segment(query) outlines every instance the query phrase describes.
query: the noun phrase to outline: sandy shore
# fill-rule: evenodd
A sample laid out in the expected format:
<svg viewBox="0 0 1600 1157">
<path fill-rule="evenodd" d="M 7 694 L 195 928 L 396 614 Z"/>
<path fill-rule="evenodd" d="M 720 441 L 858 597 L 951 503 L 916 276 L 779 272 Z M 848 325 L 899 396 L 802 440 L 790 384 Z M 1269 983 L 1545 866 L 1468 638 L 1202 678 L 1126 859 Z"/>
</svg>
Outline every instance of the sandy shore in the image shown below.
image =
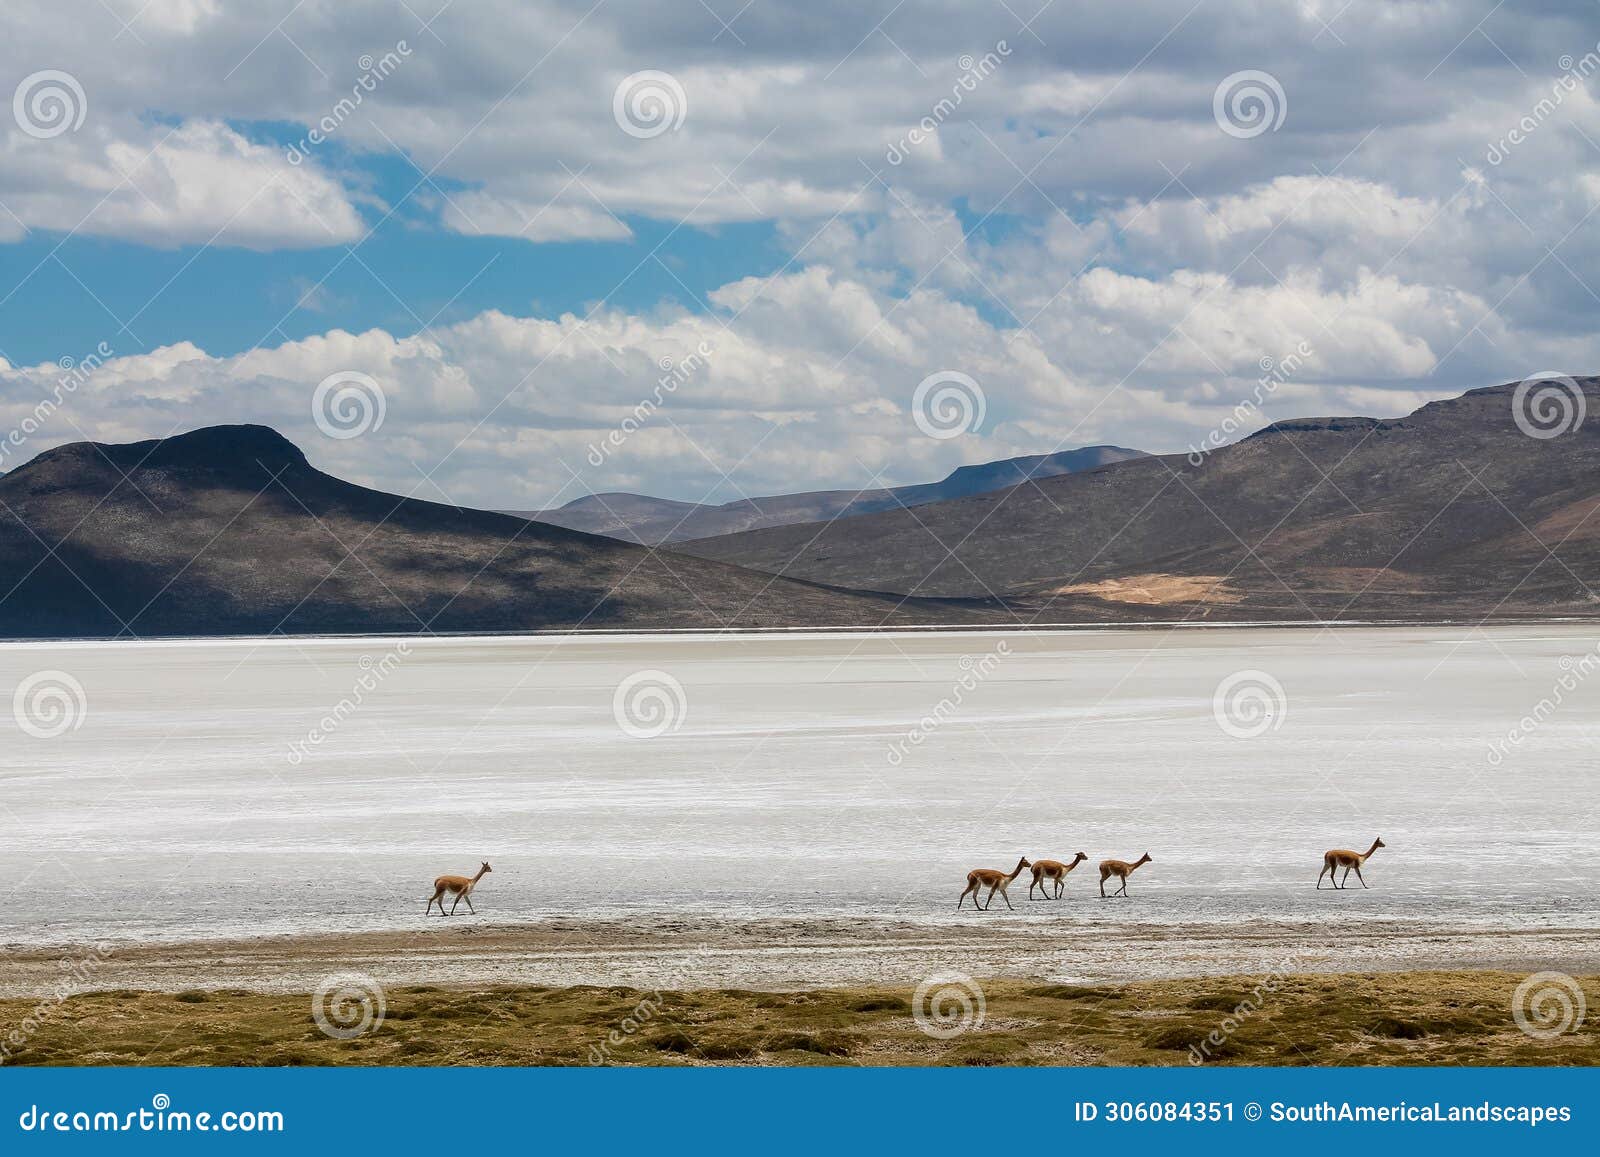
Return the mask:
<svg viewBox="0 0 1600 1157">
<path fill-rule="evenodd" d="M 264 993 L 307 992 L 335 971 L 360 971 L 387 985 L 429 985 L 446 987 L 603 985 L 650 989 L 738 989 L 788 991 L 852 985 L 913 984 L 932 973 L 955 970 L 975 976 L 1086 984 L 1206 976 L 1451 970 L 1562 971 L 1578 975 L 1600 973 L 1600 929 L 1467 929 L 1373 921 L 1259 922 L 1237 926 L 1055 921 L 1047 926 L 977 914 L 965 925 L 838 919 L 693 919 L 663 916 L 610 920 L 560 918 L 511 926 L 463 917 L 422 921 L 415 933 L 378 932 L 162 943 L 6 947 L 0 955 L 0 998 L 26 998 L 61 992 L 124 989 L 158 992 L 233 989 Z"/>
</svg>

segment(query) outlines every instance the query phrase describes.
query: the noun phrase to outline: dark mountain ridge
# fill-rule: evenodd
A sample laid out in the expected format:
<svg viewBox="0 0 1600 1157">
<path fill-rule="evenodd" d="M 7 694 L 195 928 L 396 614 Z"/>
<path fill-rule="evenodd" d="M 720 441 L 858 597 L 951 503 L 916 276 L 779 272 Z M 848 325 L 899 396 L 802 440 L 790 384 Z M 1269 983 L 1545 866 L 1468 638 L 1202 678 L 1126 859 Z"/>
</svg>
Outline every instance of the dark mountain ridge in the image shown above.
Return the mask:
<svg viewBox="0 0 1600 1157">
<path fill-rule="evenodd" d="M 0 478 L 0 637 L 34 637 L 484 631 L 551 629 L 836 625 L 982 620 L 982 608 L 829 590 L 803 581 L 790 581 L 491 512 L 462 509 L 362 488 L 317 470 L 297 447 L 266 426 L 219 426 L 164 439 L 120 445 L 78 443 L 49 450 Z"/>
</svg>

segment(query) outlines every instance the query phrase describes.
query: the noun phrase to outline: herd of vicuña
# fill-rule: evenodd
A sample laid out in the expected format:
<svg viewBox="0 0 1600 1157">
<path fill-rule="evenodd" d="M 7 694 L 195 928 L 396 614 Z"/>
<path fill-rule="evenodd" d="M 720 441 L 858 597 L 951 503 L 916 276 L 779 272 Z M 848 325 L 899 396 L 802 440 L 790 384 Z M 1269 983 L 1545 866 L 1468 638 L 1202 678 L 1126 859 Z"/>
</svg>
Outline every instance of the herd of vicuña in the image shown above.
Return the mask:
<svg viewBox="0 0 1600 1157">
<path fill-rule="evenodd" d="M 1032 875 L 1028 898 L 1051 899 L 1062 899 L 1067 875 L 1089 857 L 1080 850 L 1067 862 L 1051 859 L 1030 860 L 1020 856 L 1015 868 L 1008 873 L 998 869 L 974 869 L 967 874 L 965 888 L 958 899 L 958 910 L 968 895 L 972 896 L 975 908 L 988 910 L 997 892 L 1011 909 L 1007 887 L 1026 869 L 1031 869 Z M 1375 839 L 1366 853 L 1343 849 L 1331 849 L 1324 854 L 1322 870 L 1317 879 L 1317 888 L 1321 890 L 1323 877 L 1327 876 L 1335 889 L 1341 890 L 1346 886 L 1350 872 L 1354 871 L 1363 888 L 1367 887 L 1360 868 L 1377 849 L 1386 846 L 1381 839 Z M 475 913 L 470 897 L 482 876 L 493 870 L 485 860 L 474 876 L 442 875 L 434 880 L 434 892 L 427 905 L 428 915 L 437 902 L 441 916 L 446 915 L 442 899 L 448 894 L 455 897 L 448 914 L 453 915 L 458 905 L 465 900 L 471 913 Z M 1127 895 L 1128 879 L 1135 870 L 1153 859 L 1147 852 L 1136 860 L 1105 859 L 1099 862 L 1099 888 L 1102 899 Z M 1121 886 L 1107 894 L 1106 883 L 1110 878 L 1119 881 Z M 979 892 L 987 886 L 989 892 L 979 905 Z M 1335 878 L 1339 869 L 1343 869 L 1342 877 Z"/>
<path fill-rule="evenodd" d="M 1080 851 L 1068 862 L 1051 859 L 1030 860 L 1021 856 L 1012 872 L 986 868 L 974 869 L 967 874 L 965 888 L 958 899 L 959 910 L 968 895 L 972 896 L 975 908 L 988 909 L 997 892 L 1009 908 L 1013 908 L 1009 901 L 1008 886 L 1027 868 L 1033 873 L 1028 899 L 1062 899 L 1067 875 L 1088 858 L 1085 852 Z M 1334 848 L 1323 855 L 1323 868 L 1317 879 L 1317 888 L 1321 889 L 1323 876 L 1327 876 L 1335 889 L 1342 890 L 1346 885 L 1350 871 L 1354 871 L 1363 888 L 1367 887 L 1360 868 L 1377 849 L 1386 846 L 1381 839 L 1375 839 L 1366 853 Z M 1129 876 L 1141 866 L 1153 860 L 1147 851 L 1137 860 L 1106 859 L 1099 863 L 1099 888 L 1102 899 L 1126 895 Z M 1110 893 L 1106 892 L 1106 882 L 1112 879 L 1119 881 L 1121 885 Z M 989 890 L 980 906 L 979 894 L 985 887 Z M 1343 876 L 1335 878 L 1338 869 L 1343 869 Z"/>
</svg>

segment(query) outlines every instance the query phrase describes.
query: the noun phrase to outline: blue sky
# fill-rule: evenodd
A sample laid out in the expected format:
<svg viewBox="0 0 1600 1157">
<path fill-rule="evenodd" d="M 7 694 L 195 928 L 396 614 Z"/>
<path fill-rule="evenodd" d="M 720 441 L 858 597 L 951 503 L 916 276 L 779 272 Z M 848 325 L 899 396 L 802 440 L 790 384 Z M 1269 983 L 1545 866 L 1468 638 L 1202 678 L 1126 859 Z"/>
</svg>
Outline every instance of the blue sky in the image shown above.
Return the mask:
<svg viewBox="0 0 1600 1157">
<path fill-rule="evenodd" d="M 497 309 L 514 314 L 583 312 L 602 299 L 629 310 L 646 310 L 667 301 L 699 309 L 707 292 L 741 275 L 768 275 L 788 257 L 769 222 L 739 222 L 698 229 L 639 217 L 628 219 L 632 239 L 538 244 L 504 237 L 465 237 L 439 229 L 434 214 L 413 207 L 384 221 L 358 246 L 259 251 L 214 245 L 151 246 L 43 229 L 0 249 L 0 277 L 13 297 L 4 304 L 5 338 L 0 347 L 14 364 L 32 364 L 80 354 L 103 340 L 129 354 L 188 340 L 219 356 L 319 333 L 333 326 L 358 330 L 380 327 L 399 334 Z M 396 204 L 417 183 L 418 170 L 398 160 L 346 158 L 353 177 L 385 204 Z M 235 126 L 266 139 L 284 139 L 283 132 L 261 133 L 258 126 Z"/>
<path fill-rule="evenodd" d="M 327 469 L 375 486 L 480 505 L 527 508 L 620 488 L 708 502 L 788 490 L 923 481 L 965 463 L 1101 442 L 1175 451 L 1279 418 L 1316 413 L 1400 414 L 1432 398 L 1532 374 L 1594 371 L 1600 192 L 1600 58 L 1589 3 L 1195 3 L 731 3 L 665 7 L 636 0 L 222 4 L 216 0 L 20 0 L 0 14 L 0 72 L 14 100 L 0 135 L 0 434 L 17 433 L 5 465 L 64 441 L 148 438 L 211 422 L 260 421 L 281 429 Z M 81 360 L 105 342 L 109 353 L 44 422 L 40 401 L 61 392 L 59 360 Z M 355 382 L 353 429 L 316 409 L 329 381 Z M 1240 424 L 1238 408 L 1291 353 L 1296 366 Z M 957 384 L 949 415 L 923 412 L 927 381 Z M 693 367 L 663 388 L 667 366 Z"/>
</svg>

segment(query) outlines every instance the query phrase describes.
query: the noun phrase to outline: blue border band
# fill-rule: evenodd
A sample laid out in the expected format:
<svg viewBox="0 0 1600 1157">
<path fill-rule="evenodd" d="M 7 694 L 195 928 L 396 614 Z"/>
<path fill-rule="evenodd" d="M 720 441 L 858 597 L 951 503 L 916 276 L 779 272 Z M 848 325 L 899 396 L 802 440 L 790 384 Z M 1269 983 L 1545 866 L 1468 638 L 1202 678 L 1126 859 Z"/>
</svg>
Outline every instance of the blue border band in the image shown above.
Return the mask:
<svg viewBox="0 0 1600 1157">
<path fill-rule="evenodd" d="M 439 1152 L 484 1143 L 514 1146 L 514 1151 L 788 1154 L 996 1151 L 996 1145 L 1027 1145 L 1039 1150 L 1153 1144 L 1191 1154 L 1283 1153 L 1310 1140 L 1407 1146 L 1408 1153 L 1596 1152 L 1600 1077 L 1594 1069 L 1199 1069 L 146 1069 L 0 1069 L 0 1152 L 19 1153 L 74 1150 L 268 1149 L 313 1152 Z"/>
</svg>

